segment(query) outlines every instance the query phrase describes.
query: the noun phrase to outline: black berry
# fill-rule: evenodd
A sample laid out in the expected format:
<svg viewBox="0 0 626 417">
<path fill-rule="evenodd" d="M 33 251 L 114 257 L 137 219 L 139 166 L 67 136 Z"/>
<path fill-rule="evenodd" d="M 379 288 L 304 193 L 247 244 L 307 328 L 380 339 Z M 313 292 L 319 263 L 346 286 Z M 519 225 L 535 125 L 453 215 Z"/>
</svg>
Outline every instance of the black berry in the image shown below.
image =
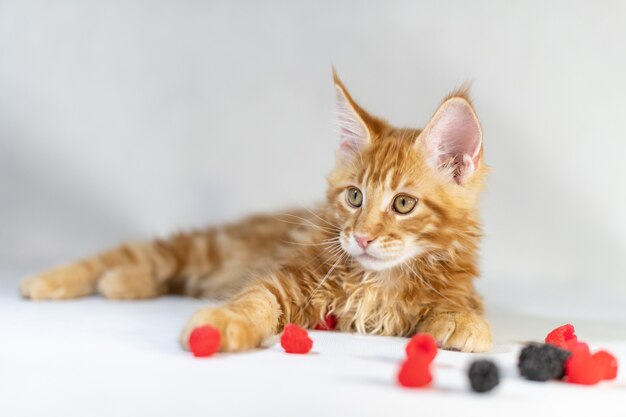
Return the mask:
<svg viewBox="0 0 626 417">
<path fill-rule="evenodd" d="M 488 360 L 478 360 L 471 364 L 468 374 L 472 390 L 476 392 L 483 393 L 490 391 L 499 384 L 499 372 L 495 363 Z"/>
<path fill-rule="evenodd" d="M 535 343 L 531 343 L 522 349 L 519 358 L 518 366 L 521 375 L 529 380 L 538 381 L 546 381 L 550 379 L 561 379 L 564 374 L 564 368 L 565 362 L 571 353 L 552 345 Z"/>
</svg>

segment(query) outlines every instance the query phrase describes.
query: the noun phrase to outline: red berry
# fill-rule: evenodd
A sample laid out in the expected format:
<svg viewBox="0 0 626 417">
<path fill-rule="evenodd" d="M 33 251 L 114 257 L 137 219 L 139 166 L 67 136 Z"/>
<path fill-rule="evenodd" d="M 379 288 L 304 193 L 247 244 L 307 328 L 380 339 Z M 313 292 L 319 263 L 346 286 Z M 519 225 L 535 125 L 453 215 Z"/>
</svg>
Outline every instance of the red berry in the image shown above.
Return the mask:
<svg viewBox="0 0 626 417">
<path fill-rule="evenodd" d="M 281 345 L 287 353 L 304 354 L 310 351 L 313 345 L 313 341 L 308 336 L 308 332 L 304 329 L 295 324 L 287 324 L 284 329 L 281 339 Z"/>
<path fill-rule="evenodd" d="M 437 342 L 435 340 L 430 334 L 424 333 L 418 333 L 410 339 L 405 348 L 407 357 L 419 356 L 427 362 L 431 362 L 437 354 L 438 350 Z"/>
<path fill-rule="evenodd" d="M 397 377 L 398 382 L 401 386 L 408 387 L 424 387 L 431 383 L 432 377 L 430 370 L 430 363 L 419 356 L 413 356 L 407 358 L 402 364 Z"/>
<path fill-rule="evenodd" d="M 195 357 L 206 357 L 210 356 L 219 350 L 221 341 L 221 336 L 219 330 L 211 326 L 204 326 L 198 327 L 193 330 L 189 338 L 189 346 L 191 351 Z"/>
<path fill-rule="evenodd" d="M 579 349 L 572 352 L 565 365 L 565 374 L 567 378 L 567 382 L 586 385 L 595 385 L 603 379 L 605 372 L 605 370 L 602 365 L 602 360 L 584 351 L 584 349 Z"/>
<path fill-rule="evenodd" d="M 617 375 L 618 366 L 617 359 L 613 355 L 606 351 L 600 350 L 593 355 L 594 361 L 599 366 L 603 369 L 603 379 L 608 380 L 616 379 Z"/>
<path fill-rule="evenodd" d="M 545 339 L 545 343 L 551 344 L 559 347 L 563 347 L 568 342 L 573 341 L 577 341 L 577 336 L 574 334 L 575 330 L 574 326 L 570 324 L 565 324 L 565 325 L 558 327 L 550 332 Z"/>
<path fill-rule="evenodd" d="M 566 350 L 572 353 L 579 352 L 586 354 L 590 354 L 590 350 L 588 345 L 587 343 L 574 340 L 565 343 L 561 348 Z"/>
<path fill-rule="evenodd" d="M 337 320 L 336 316 L 332 314 L 327 314 L 323 323 L 319 323 L 313 328 L 316 330 L 335 330 L 337 325 Z"/>
</svg>

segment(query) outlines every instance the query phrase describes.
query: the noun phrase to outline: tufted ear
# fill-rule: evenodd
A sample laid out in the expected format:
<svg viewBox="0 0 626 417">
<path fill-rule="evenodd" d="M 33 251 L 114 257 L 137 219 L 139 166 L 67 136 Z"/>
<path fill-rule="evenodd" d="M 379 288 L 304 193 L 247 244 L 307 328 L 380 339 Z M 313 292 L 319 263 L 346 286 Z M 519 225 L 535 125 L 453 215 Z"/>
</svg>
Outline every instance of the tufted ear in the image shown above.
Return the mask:
<svg viewBox="0 0 626 417">
<path fill-rule="evenodd" d="M 350 161 L 370 143 L 372 139 L 372 133 L 368 127 L 366 120 L 371 118 L 350 96 L 337 74 L 333 68 L 333 76 L 336 95 L 337 111 L 337 123 L 339 130 L 341 143 L 337 153 L 340 161 Z"/>
<path fill-rule="evenodd" d="M 482 131 L 478 119 L 472 106 L 465 97 L 453 96 L 444 101 L 440 106 L 419 137 L 417 143 L 424 147 L 427 154 L 428 162 L 436 169 L 446 170 L 455 182 L 460 185 L 464 184 L 478 168 L 481 160 L 482 152 Z"/>
</svg>

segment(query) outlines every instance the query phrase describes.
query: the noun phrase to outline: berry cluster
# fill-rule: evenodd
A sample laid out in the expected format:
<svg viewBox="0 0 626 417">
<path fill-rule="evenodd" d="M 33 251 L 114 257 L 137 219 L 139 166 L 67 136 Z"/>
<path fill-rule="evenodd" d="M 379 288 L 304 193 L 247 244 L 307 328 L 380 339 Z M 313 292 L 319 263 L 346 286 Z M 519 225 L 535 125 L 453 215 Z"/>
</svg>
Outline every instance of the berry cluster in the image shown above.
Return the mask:
<svg viewBox="0 0 626 417">
<path fill-rule="evenodd" d="M 566 324 L 555 329 L 548 334 L 545 340 L 546 344 L 531 343 L 522 349 L 519 359 L 518 367 L 521 375 L 530 380 L 543 382 L 552 379 L 563 379 L 567 382 L 586 385 L 594 385 L 603 380 L 616 379 L 618 366 L 616 358 L 607 351 L 601 350 L 592 354 L 587 344 L 579 341 L 571 324 Z"/>
</svg>

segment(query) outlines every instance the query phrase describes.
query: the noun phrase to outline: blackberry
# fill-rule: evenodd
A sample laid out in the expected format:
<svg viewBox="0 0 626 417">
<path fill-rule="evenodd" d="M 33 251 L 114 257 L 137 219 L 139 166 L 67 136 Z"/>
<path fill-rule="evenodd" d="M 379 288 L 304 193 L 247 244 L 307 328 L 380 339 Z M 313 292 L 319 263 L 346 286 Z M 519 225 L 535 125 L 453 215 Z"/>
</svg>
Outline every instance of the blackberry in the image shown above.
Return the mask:
<svg viewBox="0 0 626 417">
<path fill-rule="evenodd" d="M 564 375 L 564 366 L 566 361 L 570 354 L 570 352 L 548 344 L 530 343 L 523 348 L 519 357 L 518 367 L 521 375 L 527 379 L 535 381 L 546 381 L 550 379 L 561 379 Z"/>
<path fill-rule="evenodd" d="M 488 360 L 477 360 L 471 364 L 468 374 L 472 390 L 476 392 L 483 393 L 490 391 L 499 384 L 499 372 L 495 363 Z"/>
</svg>

